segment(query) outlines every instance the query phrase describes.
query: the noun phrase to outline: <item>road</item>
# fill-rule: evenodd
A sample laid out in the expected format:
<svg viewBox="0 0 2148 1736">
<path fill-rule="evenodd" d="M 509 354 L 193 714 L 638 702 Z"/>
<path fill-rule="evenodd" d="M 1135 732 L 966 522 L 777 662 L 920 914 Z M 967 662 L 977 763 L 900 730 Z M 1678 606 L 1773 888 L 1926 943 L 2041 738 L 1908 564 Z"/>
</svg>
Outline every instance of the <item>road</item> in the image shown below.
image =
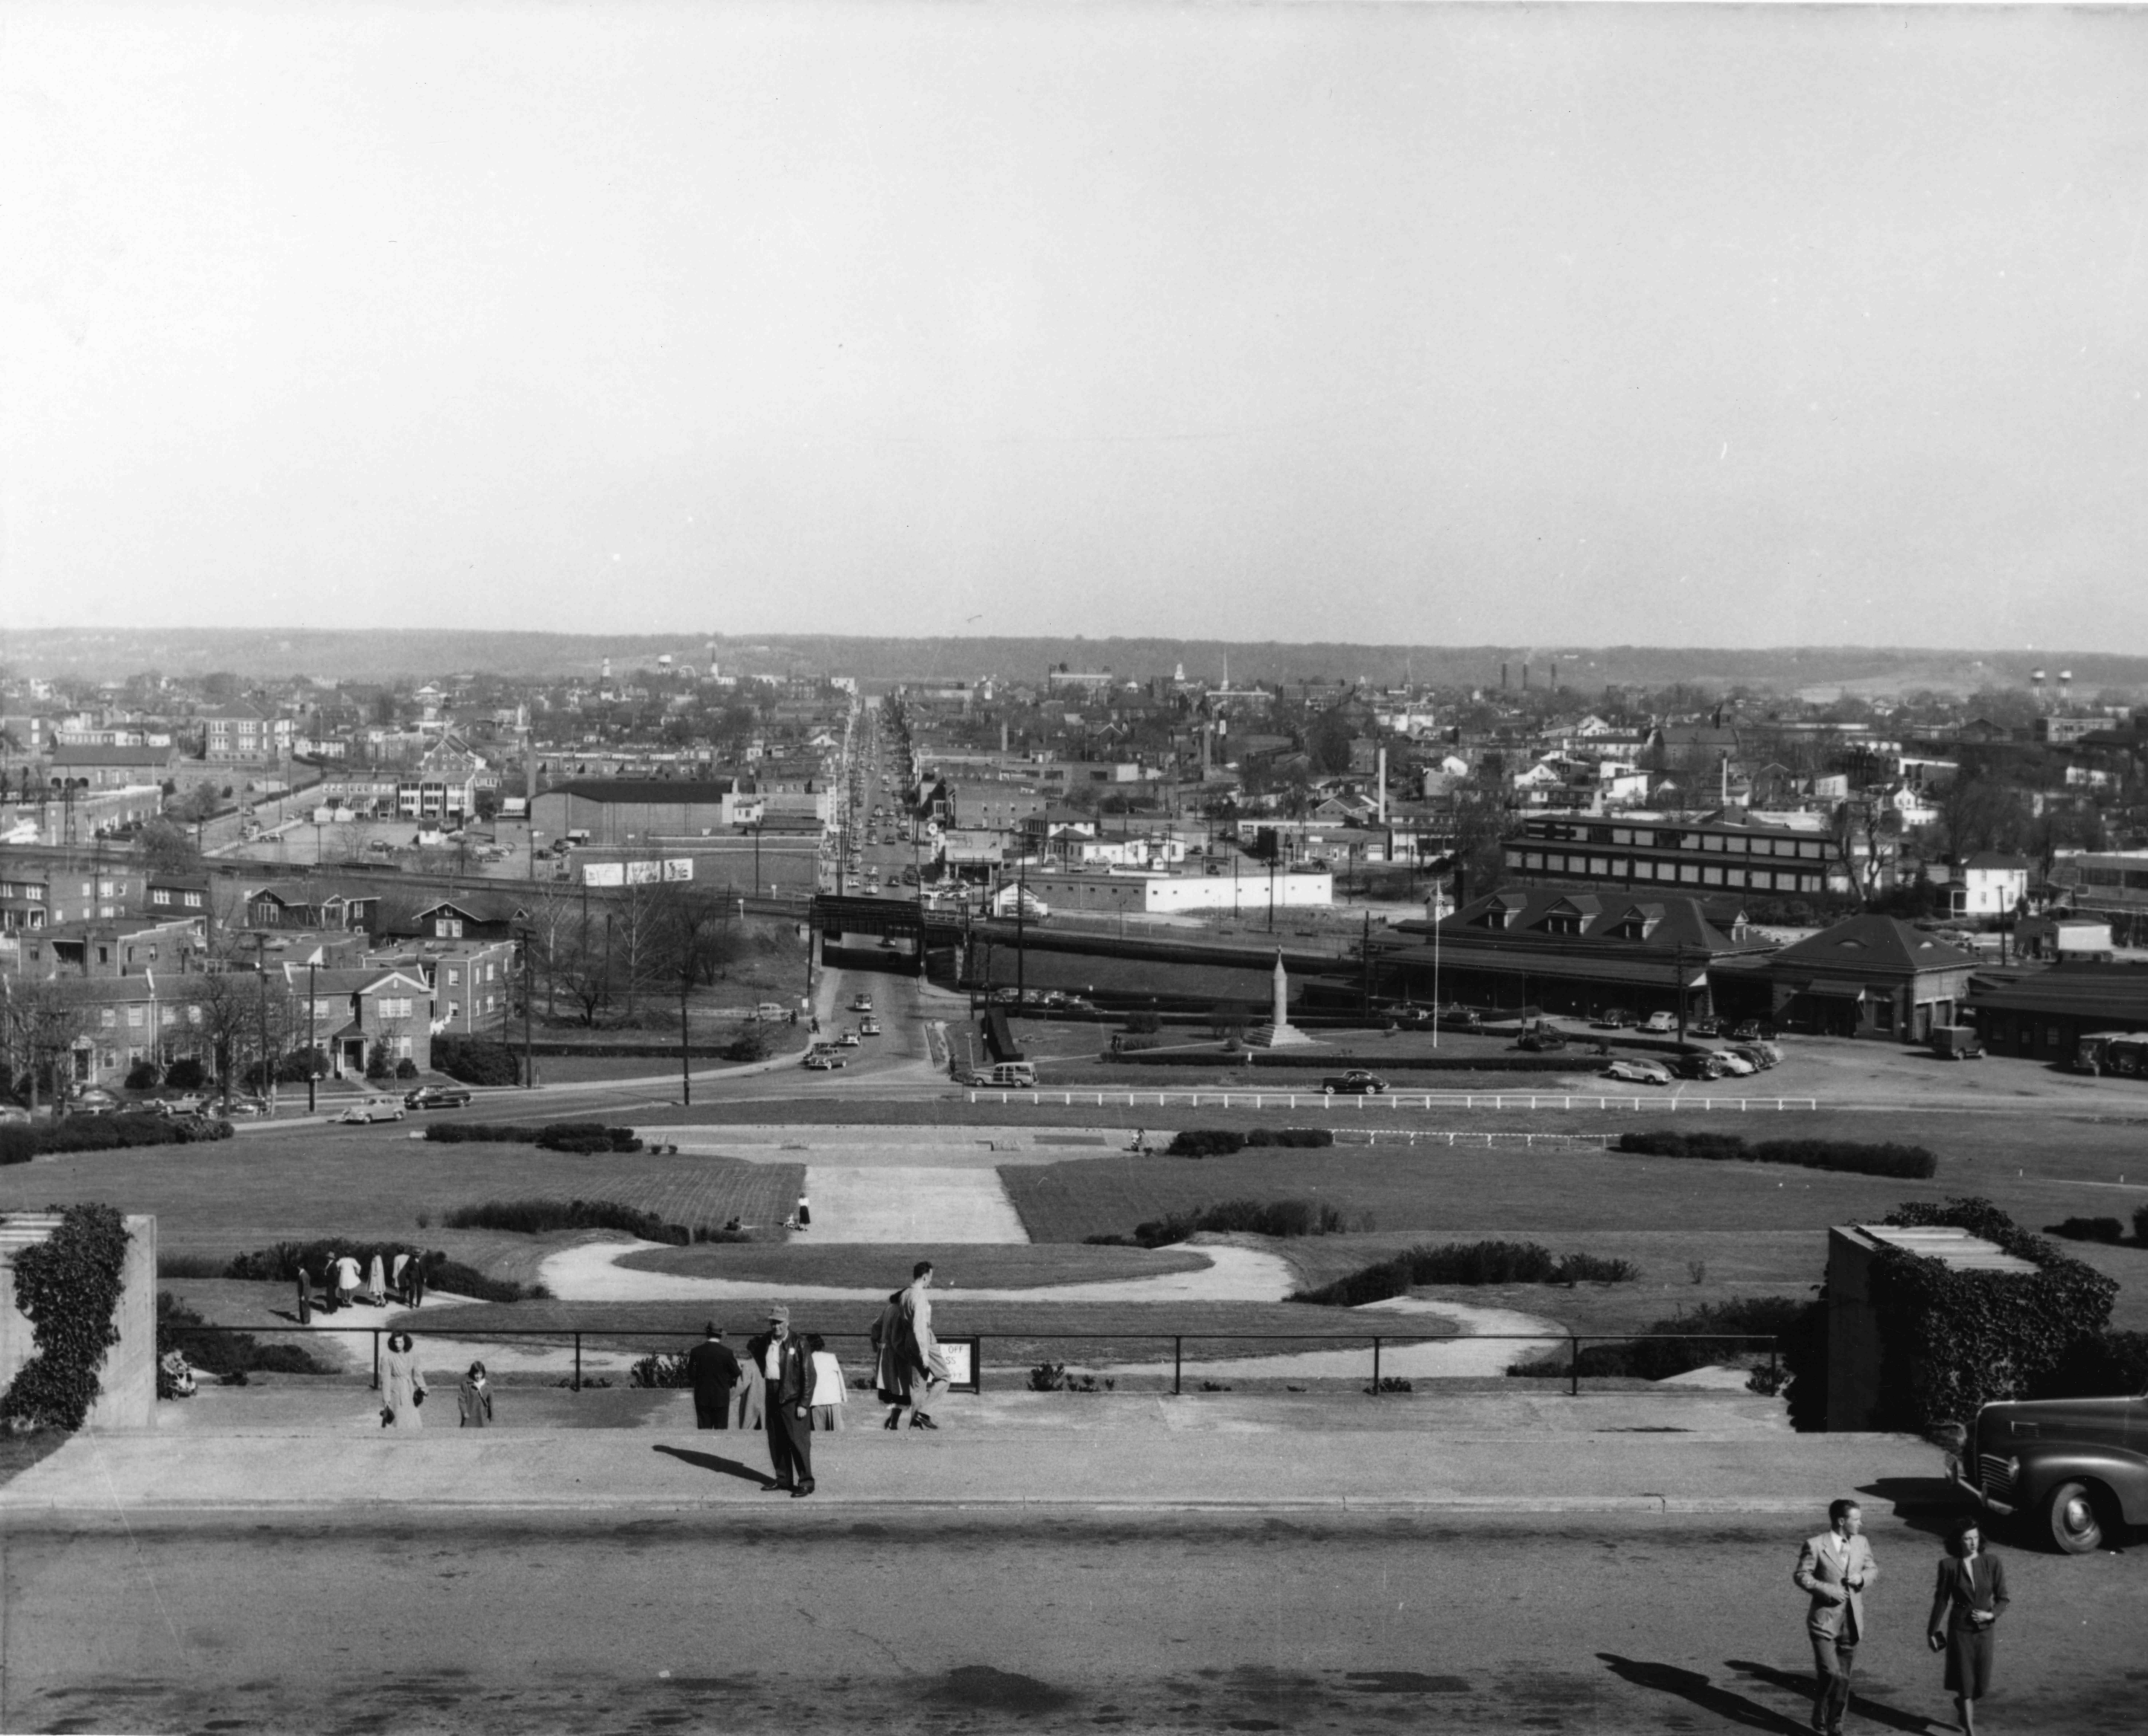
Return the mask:
<svg viewBox="0 0 2148 1736">
<path fill-rule="evenodd" d="M 1801 1637 L 1804 1599 L 1789 1584 L 1797 1528 L 1692 1517 L 1554 1520 L 1123 1514 L 1072 1509 L 1006 1518 L 951 1510 L 812 1508 L 775 1498 L 747 1513 L 528 1518 L 504 1515 L 251 1523 L 218 1519 L 48 1532 L 18 1526 L 0 1542 L 0 1727 L 8 1730 L 382 1732 L 710 1729 L 1712 1732 L 1803 1730 L 1809 1654 Z M 2006 1553 L 2014 1593 L 1985 1717 L 1992 1730 L 2130 1731 L 2139 1728 L 2148 1569 L 2141 1552 L 2077 1559 Z M 1921 1632 L 1938 1543 L 1873 1503 L 1869 1529 L 1883 1571 L 1849 1728 L 1922 1731 L 1950 1710 Z"/>
</svg>

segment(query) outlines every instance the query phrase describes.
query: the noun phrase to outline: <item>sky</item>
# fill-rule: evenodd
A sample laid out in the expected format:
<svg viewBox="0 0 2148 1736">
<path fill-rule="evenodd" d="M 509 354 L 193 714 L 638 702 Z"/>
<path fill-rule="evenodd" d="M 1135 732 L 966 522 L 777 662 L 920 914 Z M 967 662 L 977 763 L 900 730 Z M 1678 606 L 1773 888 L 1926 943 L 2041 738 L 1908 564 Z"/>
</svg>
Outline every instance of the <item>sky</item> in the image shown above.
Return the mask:
<svg viewBox="0 0 2148 1736">
<path fill-rule="evenodd" d="M 0 594 L 11 625 L 332 625 L 882 635 L 1081 633 L 1429 643 L 2074 645 L 2148 652 L 2148 13 L 1945 8 L 921 4 L 33 4 L 0 0 Z"/>
</svg>

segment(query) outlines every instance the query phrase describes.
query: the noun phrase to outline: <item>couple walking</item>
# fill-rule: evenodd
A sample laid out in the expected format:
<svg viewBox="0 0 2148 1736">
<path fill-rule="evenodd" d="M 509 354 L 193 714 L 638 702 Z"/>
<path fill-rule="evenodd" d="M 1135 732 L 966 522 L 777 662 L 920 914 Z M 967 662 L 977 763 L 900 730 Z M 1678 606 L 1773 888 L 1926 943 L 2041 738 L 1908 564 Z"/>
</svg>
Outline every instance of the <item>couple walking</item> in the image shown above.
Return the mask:
<svg viewBox="0 0 2148 1736">
<path fill-rule="evenodd" d="M 930 1260 L 918 1261 L 910 1286 L 891 1293 L 873 1328 L 871 1337 L 876 1353 L 876 1384 L 880 1401 L 892 1407 L 882 1427 L 890 1431 L 901 1429 L 903 1410 L 911 1409 L 910 1427 L 932 1430 L 938 1427 L 925 1407 L 936 1392 L 948 1390 L 949 1372 L 932 1329 L 929 1291 L 935 1271 Z"/>
<path fill-rule="evenodd" d="M 1811 1598 L 1806 1625 L 1814 1653 L 1816 1680 L 1811 1728 L 1826 1736 L 1839 1736 L 1851 1695 L 1851 1680 L 1857 1647 L 1866 1633 L 1864 1596 L 1880 1571 L 1869 1542 L 1862 1536 L 1862 1512 L 1857 1503 L 1844 1499 L 1830 1504 L 1829 1530 L 1804 1543 L 1793 1579 Z M 1993 1627 L 2010 1602 L 2002 1562 L 1983 1554 L 1980 1528 L 1974 1518 L 1965 1518 L 1950 1528 L 1946 1558 L 1940 1564 L 1927 1631 L 1930 1650 L 1946 1654 L 1945 1688 L 1954 1696 L 1960 1731 L 1975 1736 L 1975 1703 L 1989 1691 L 1994 1648 Z"/>
</svg>

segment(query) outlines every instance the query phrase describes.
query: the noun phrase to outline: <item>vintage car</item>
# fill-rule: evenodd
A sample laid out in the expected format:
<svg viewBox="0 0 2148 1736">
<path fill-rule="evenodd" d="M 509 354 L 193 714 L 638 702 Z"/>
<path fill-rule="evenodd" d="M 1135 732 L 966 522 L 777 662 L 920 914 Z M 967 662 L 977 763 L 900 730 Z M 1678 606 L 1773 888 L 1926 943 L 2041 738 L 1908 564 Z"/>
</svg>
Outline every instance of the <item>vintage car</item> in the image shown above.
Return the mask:
<svg viewBox="0 0 2148 1736">
<path fill-rule="evenodd" d="M 1649 1061 L 1621 1059 L 1610 1062 L 1600 1076 L 1607 1079 L 1656 1086 L 1667 1086 L 1673 1083 L 1673 1076 L 1669 1069 L 1659 1063 Z"/>
<path fill-rule="evenodd" d="M 1598 1016 L 1590 1021 L 1593 1028 L 1614 1030 L 1631 1027 L 1635 1022 L 1634 1015 L 1624 1008 L 1613 1007 L 1604 1011 Z"/>
<path fill-rule="evenodd" d="M 473 1092 L 463 1087 L 428 1085 L 407 1092 L 403 1099 L 405 1108 L 419 1110 L 468 1106 L 473 1100 Z"/>
<path fill-rule="evenodd" d="M 379 1121 L 401 1121 L 406 1113 L 402 1105 L 392 1098 L 375 1097 L 353 1104 L 334 1118 L 339 1123 L 368 1124 Z"/>
<path fill-rule="evenodd" d="M 1376 1095 L 1384 1093 L 1388 1088 L 1387 1082 L 1378 1076 L 1365 1070 L 1351 1070 L 1342 1075 L 1328 1076 L 1322 1081 L 1322 1091 L 1327 1094 Z"/>
<path fill-rule="evenodd" d="M 1946 1462 L 1947 1476 L 1997 1519 L 2020 1521 L 2027 1535 L 2064 1553 L 2087 1553 L 2122 1538 L 2126 1527 L 2148 1525 L 2148 1395 L 1996 1402 L 1985 1405 L 1969 1427 L 1952 1426 Z"/>
</svg>

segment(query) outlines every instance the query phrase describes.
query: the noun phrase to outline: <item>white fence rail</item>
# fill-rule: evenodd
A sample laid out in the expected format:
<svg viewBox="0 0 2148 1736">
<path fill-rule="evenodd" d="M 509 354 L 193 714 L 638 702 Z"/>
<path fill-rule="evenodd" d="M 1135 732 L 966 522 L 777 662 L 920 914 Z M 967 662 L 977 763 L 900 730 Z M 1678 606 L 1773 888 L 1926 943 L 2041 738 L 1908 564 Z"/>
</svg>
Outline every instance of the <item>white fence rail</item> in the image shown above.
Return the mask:
<svg viewBox="0 0 2148 1736">
<path fill-rule="evenodd" d="M 1047 1106 L 1241 1108 L 1245 1109 L 1353 1108 L 1362 1116 L 1372 1105 L 1397 1111 L 1407 1109 L 1457 1109 L 1503 1111 L 1607 1111 L 1751 1113 L 1816 1111 L 1818 1100 L 1808 1097 L 1734 1097 L 1677 1093 L 1626 1096 L 1597 1093 L 1390 1091 L 1373 1096 L 1308 1091 L 1001 1091 L 970 1089 L 966 1096 L 969 1103 Z"/>
</svg>

